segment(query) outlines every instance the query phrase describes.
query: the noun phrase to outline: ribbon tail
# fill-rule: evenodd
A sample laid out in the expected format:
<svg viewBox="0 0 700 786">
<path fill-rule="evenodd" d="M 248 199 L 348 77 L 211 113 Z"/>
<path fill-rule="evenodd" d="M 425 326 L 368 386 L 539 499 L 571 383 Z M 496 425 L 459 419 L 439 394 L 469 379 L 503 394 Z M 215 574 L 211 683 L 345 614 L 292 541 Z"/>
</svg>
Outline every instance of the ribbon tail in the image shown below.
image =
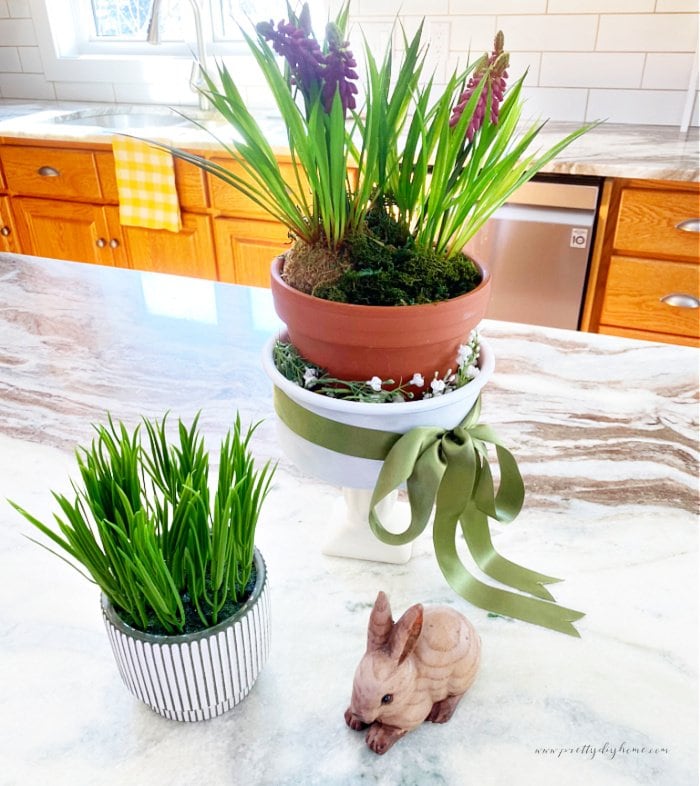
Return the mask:
<svg viewBox="0 0 700 786">
<path fill-rule="evenodd" d="M 456 547 L 456 536 L 457 518 L 437 512 L 433 527 L 434 547 L 439 566 L 448 583 L 460 596 L 477 607 L 505 616 L 518 619 L 580 638 L 579 633 L 572 624 L 583 617 L 583 613 L 551 603 L 489 586 L 475 578 L 469 573 L 459 558 Z"/>
<path fill-rule="evenodd" d="M 559 582 L 560 579 L 536 572 L 515 563 L 501 556 L 493 545 L 487 515 L 472 505 L 468 505 L 460 518 L 461 528 L 468 548 L 479 568 L 487 575 L 503 584 L 546 600 L 554 601 L 554 598 L 544 585 Z"/>
<path fill-rule="evenodd" d="M 436 436 L 441 431 L 430 428 L 416 428 L 400 438 L 390 450 L 380 470 L 370 502 L 369 523 L 372 532 L 380 541 L 392 545 L 401 545 L 411 542 L 423 532 L 429 521 L 437 491 L 444 472 L 444 464 L 440 458 Z M 407 482 L 411 513 L 411 521 L 402 533 L 392 533 L 384 527 L 375 509 L 379 502 L 400 486 L 403 482 Z"/>
</svg>

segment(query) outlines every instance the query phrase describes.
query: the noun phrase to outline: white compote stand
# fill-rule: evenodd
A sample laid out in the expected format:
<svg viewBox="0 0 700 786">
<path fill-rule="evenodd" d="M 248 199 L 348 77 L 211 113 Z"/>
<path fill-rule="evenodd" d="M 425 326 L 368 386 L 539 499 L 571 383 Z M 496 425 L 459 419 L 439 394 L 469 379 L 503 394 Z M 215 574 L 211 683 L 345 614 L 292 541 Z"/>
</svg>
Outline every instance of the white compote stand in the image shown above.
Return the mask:
<svg viewBox="0 0 700 786">
<path fill-rule="evenodd" d="M 383 462 L 343 454 L 318 445 L 295 433 L 277 417 L 277 430 L 281 448 L 288 458 L 303 471 L 333 485 L 342 487 L 343 494 L 331 511 L 329 530 L 322 550 L 324 554 L 398 564 L 406 563 L 411 558 L 412 544 L 390 545 L 378 540 L 370 529 L 368 518 L 370 499 Z M 471 409 L 494 370 L 495 357 L 487 341 L 480 339 L 479 375 L 467 384 L 447 394 L 417 401 L 390 403 L 369 403 L 335 399 L 304 389 L 284 377 L 276 368 L 273 361 L 273 349 L 277 339 L 273 336 L 263 349 L 263 367 L 273 384 L 304 409 L 334 421 L 363 428 L 403 434 L 418 426 L 430 426 L 448 429 L 456 427 Z M 396 491 L 377 505 L 377 512 L 384 527 L 394 533 L 405 530 L 410 520 L 408 503 L 399 501 Z"/>
</svg>

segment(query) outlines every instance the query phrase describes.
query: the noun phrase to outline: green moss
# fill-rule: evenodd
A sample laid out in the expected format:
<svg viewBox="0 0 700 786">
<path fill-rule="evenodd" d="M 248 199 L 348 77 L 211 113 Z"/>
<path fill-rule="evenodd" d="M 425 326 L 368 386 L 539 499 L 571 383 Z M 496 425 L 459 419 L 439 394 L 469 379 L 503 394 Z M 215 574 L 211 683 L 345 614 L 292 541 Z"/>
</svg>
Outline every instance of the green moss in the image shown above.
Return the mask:
<svg viewBox="0 0 700 786">
<path fill-rule="evenodd" d="M 447 259 L 429 250 L 417 249 L 407 228 L 391 216 L 386 209 L 379 208 L 369 214 L 365 231 L 347 239 L 342 250 L 349 266 L 335 282 L 315 287 L 313 294 L 328 300 L 365 305 L 414 305 L 449 299 L 474 289 L 481 282 L 480 274 L 473 261 L 461 253 Z"/>
</svg>

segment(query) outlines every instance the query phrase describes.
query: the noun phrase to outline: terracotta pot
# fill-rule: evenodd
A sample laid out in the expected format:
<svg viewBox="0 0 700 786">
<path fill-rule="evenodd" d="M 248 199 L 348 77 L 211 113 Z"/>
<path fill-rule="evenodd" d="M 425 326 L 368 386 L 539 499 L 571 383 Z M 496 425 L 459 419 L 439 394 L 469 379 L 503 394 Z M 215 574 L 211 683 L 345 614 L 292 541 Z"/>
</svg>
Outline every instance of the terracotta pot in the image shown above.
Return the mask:
<svg viewBox="0 0 700 786">
<path fill-rule="evenodd" d="M 491 278 L 489 272 L 481 266 L 482 282 L 476 289 L 451 300 L 412 306 L 365 306 L 332 302 L 305 294 L 287 285 L 281 277 L 284 256 L 274 259 L 271 270 L 271 289 L 276 312 L 286 325 L 290 341 L 304 357 L 339 379 L 352 380 L 368 380 L 373 376 L 407 382 L 417 371 L 429 382 L 437 371 L 442 378 L 449 369 L 455 370 L 458 350 L 485 315 L 490 293 Z"/>
</svg>

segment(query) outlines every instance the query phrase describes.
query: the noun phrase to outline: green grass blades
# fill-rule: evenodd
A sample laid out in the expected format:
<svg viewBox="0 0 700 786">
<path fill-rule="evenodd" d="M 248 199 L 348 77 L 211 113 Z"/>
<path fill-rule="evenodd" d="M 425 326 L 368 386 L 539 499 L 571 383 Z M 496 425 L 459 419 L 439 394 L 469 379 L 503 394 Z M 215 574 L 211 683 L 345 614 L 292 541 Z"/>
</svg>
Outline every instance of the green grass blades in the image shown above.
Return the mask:
<svg viewBox="0 0 700 786">
<path fill-rule="evenodd" d="M 143 631 L 174 634 L 213 626 L 243 600 L 252 576 L 255 530 L 274 472 L 270 461 L 257 468 L 249 445 L 258 423 L 244 430 L 238 413 L 219 447 L 217 475 L 210 471 L 210 457 L 199 429 L 199 414 L 188 427 L 179 419 L 174 439 L 168 434 L 167 415 L 161 420 L 144 419 L 133 431 L 109 417 L 106 425 L 95 425 L 96 436 L 89 447 L 77 449 L 76 457 L 81 483 L 73 482 L 74 499 L 54 493 L 59 510 L 52 525 L 42 522 L 13 501 L 9 502 L 50 544 L 29 538 L 71 565 L 85 577 L 97 584 L 127 623 Z"/>
</svg>

